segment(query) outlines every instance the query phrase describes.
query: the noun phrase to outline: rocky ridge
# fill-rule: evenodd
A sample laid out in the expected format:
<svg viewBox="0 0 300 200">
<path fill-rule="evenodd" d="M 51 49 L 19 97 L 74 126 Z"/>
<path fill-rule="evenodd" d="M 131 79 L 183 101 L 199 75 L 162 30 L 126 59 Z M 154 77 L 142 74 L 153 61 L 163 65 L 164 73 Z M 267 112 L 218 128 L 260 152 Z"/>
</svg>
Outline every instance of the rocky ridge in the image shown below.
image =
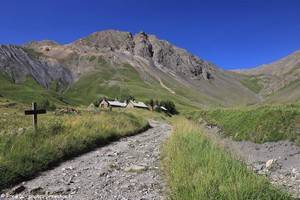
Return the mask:
<svg viewBox="0 0 300 200">
<path fill-rule="evenodd" d="M 72 81 L 72 77 L 70 71 L 55 60 L 53 59 L 47 58 L 21 47 L 13 45 L 0 45 L 0 70 L 10 77 L 15 83 L 21 83 L 25 80 L 27 76 L 31 76 L 41 85 L 46 88 L 50 87 L 52 81 L 57 81 L 61 86 L 70 84 Z"/>
<path fill-rule="evenodd" d="M 168 42 L 163 40 L 160 40 L 153 35 L 149 35 L 143 32 L 134 35 L 128 32 L 124 32 L 111 30 L 94 33 L 87 37 L 78 40 L 68 45 L 72 49 L 78 54 L 85 53 L 90 53 L 101 54 L 108 62 L 112 62 L 112 57 L 115 57 L 113 62 L 120 63 L 131 62 L 137 59 L 141 59 L 145 64 L 160 68 L 167 68 L 174 73 L 179 72 L 195 77 L 199 75 L 199 78 L 208 79 L 212 78 L 212 72 L 216 66 L 194 56 L 183 49 L 176 47 Z M 136 66 L 138 63 L 133 62 Z M 43 42 L 41 46 L 44 46 Z M 45 49 L 43 47 L 39 49 Z"/>
</svg>

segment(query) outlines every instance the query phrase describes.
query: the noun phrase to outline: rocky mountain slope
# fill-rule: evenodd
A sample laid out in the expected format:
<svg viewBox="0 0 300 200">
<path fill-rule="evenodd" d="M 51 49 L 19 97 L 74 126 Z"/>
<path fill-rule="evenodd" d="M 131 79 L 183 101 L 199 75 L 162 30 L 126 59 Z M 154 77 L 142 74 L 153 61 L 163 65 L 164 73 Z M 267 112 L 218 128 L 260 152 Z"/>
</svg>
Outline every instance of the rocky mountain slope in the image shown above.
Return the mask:
<svg viewBox="0 0 300 200">
<path fill-rule="evenodd" d="M 67 85 L 65 94 L 80 103 L 87 103 L 99 94 L 112 96 L 124 94 L 129 93 L 139 98 L 150 98 L 152 93 L 157 98 L 171 98 L 180 99 L 181 103 L 188 101 L 195 105 L 225 105 L 223 106 L 254 103 L 258 101 L 257 95 L 245 86 L 233 75 L 220 69 L 214 65 L 195 56 L 188 52 L 154 36 L 142 32 L 134 35 L 128 32 L 109 30 L 94 33 L 86 37 L 65 45 L 50 41 L 30 42 L 23 47 L 11 46 L 1 46 L 2 50 L 0 64 L 0 70 L 11 77 L 16 83 L 20 83 L 27 75 L 31 76 L 41 85 L 47 89 L 52 81 L 57 81 L 63 85 Z M 82 100 L 78 99 L 78 95 L 84 91 L 90 98 Z"/>
<path fill-rule="evenodd" d="M 254 77 L 257 81 L 262 87 L 260 94 L 264 96 L 268 102 L 292 102 L 300 100 L 300 51 L 297 51 L 281 59 L 272 63 L 263 65 L 252 69 L 239 71 L 239 73 Z"/>
<path fill-rule="evenodd" d="M 6 45 L 0 45 L 0 71 L 5 73 L 8 76 L 16 83 L 20 83 L 24 82 L 27 76 L 31 76 L 35 79 L 37 83 L 48 89 L 52 81 L 57 81 L 61 86 L 66 85 L 72 82 L 72 76 L 69 70 L 63 66 L 54 59 L 42 57 L 37 58 L 37 54 L 34 55 L 30 50 L 20 47 L 12 45 L 4 46 Z"/>
</svg>

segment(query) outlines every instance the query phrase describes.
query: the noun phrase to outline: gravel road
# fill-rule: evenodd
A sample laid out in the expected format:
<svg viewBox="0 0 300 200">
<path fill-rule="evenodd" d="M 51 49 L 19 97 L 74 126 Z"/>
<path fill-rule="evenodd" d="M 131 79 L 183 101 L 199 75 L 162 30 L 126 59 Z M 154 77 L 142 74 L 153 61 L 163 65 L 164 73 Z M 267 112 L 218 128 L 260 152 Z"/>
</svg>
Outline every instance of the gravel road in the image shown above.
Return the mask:
<svg viewBox="0 0 300 200">
<path fill-rule="evenodd" d="M 96 149 L 93 151 L 65 162 L 53 169 L 44 172 L 36 178 L 22 184 L 2 195 L 0 199 L 65 199 L 92 200 L 96 199 L 111 200 L 109 199 L 120 200 L 149 199 L 153 200 L 164 199 L 165 183 L 161 176 L 159 163 L 160 155 L 159 149 L 163 141 L 171 131 L 171 126 L 165 123 L 150 121 L 152 128 L 140 134 L 122 139 L 107 146 Z M 19 194 L 11 195 L 15 192 Z"/>
</svg>

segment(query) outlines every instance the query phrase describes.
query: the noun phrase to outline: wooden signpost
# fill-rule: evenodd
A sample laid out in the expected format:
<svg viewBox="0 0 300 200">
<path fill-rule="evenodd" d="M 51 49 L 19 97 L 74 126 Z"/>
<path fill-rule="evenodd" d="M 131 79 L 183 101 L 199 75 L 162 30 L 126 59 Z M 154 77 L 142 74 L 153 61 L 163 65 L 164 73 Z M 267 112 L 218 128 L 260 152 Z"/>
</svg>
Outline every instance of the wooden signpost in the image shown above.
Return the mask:
<svg viewBox="0 0 300 200">
<path fill-rule="evenodd" d="M 33 102 L 32 105 L 32 110 L 25 110 L 25 115 L 33 115 L 33 127 L 35 132 L 37 129 L 37 115 L 40 114 L 45 114 L 46 112 L 46 110 L 44 109 L 39 109 L 38 111 L 37 107 L 37 103 Z"/>
</svg>

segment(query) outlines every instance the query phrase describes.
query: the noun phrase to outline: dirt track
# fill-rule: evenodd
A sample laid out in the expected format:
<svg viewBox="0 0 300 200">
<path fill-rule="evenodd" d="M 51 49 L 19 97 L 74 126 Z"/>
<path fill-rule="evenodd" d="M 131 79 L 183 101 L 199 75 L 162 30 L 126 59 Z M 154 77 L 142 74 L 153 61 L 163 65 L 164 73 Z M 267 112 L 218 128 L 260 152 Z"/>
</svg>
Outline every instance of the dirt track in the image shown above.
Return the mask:
<svg viewBox="0 0 300 200">
<path fill-rule="evenodd" d="M 107 146 L 99 148 L 91 152 L 63 163 L 54 169 L 44 172 L 36 178 L 24 183 L 25 190 L 18 194 L 11 196 L 6 196 L 2 195 L 1 199 L 71 199 L 86 200 L 99 199 L 108 200 L 112 199 L 121 200 L 145 199 L 154 200 L 164 199 L 165 184 L 160 175 L 159 162 L 160 153 L 159 150 L 163 141 L 171 131 L 171 126 L 167 124 L 153 121 L 149 123 L 154 127 L 138 135 L 130 137 L 124 138 Z"/>
</svg>

